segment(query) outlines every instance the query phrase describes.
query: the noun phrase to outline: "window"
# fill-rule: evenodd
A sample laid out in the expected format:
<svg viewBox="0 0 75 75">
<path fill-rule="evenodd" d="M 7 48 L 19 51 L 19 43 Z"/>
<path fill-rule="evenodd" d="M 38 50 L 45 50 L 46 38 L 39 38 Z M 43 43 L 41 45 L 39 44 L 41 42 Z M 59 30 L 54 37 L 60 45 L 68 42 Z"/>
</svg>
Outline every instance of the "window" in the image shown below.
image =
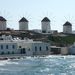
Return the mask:
<svg viewBox="0 0 75 75">
<path fill-rule="evenodd" d="M 30 51 L 30 48 L 27 50 Z"/>
<path fill-rule="evenodd" d="M 1 52 L 2 56 L 4 53 L 5 52 Z"/>
<path fill-rule="evenodd" d="M 8 49 L 8 45 L 6 45 L 6 49 Z"/>
<path fill-rule="evenodd" d="M 12 51 L 12 54 L 14 54 L 14 51 Z"/>
<path fill-rule="evenodd" d="M 25 54 L 26 53 L 25 48 L 23 48 L 22 53 Z"/>
<path fill-rule="evenodd" d="M 15 45 L 12 45 L 12 48 L 15 49 Z"/>
<path fill-rule="evenodd" d="M 21 46 L 18 47 L 21 48 Z"/>
<path fill-rule="evenodd" d="M 35 45 L 35 51 L 37 51 L 37 47 Z"/>
<path fill-rule="evenodd" d="M 20 53 L 23 54 L 23 51 L 22 48 Z"/>
<path fill-rule="evenodd" d="M 41 32 L 46 33 L 46 31 L 44 30 Z"/>
<path fill-rule="evenodd" d="M 7 54 L 10 54 L 9 50 Z"/>
<path fill-rule="evenodd" d="M 41 52 L 41 48 L 40 46 L 40 50 Z"/>
<path fill-rule="evenodd" d="M 48 51 L 48 46 L 46 46 L 46 50 Z"/>
<path fill-rule="evenodd" d="M 1 45 L 1 49 L 3 49 L 3 45 Z"/>
<path fill-rule="evenodd" d="M 21 49 L 21 54 L 25 54 L 26 52 L 25 48 Z"/>
</svg>

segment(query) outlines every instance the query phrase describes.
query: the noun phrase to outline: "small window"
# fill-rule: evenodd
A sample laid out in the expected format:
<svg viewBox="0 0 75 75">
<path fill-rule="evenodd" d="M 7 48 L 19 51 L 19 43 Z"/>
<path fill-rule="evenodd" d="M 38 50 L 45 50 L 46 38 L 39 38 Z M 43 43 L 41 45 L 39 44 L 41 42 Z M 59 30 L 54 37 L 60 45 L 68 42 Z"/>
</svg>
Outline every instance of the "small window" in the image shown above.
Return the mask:
<svg viewBox="0 0 75 75">
<path fill-rule="evenodd" d="M 48 51 L 48 46 L 46 46 L 46 50 Z"/>
<path fill-rule="evenodd" d="M 30 48 L 27 50 L 30 51 Z"/>
<path fill-rule="evenodd" d="M 37 47 L 35 45 L 35 51 L 37 51 Z"/>
<path fill-rule="evenodd" d="M 1 49 L 3 49 L 3 45 L 1 45 Z"/>
<path fill-rule="evenodd" d="M 7 54 L 10 54 L 9 50 Z"/>
<path fill-rule="evenodd" d="M 6 45 L 6 49 L 8 49 L 8 45 Z"/>
<path fill-rule="evenodd" d="M 12 48 L 15 49 L 15 45 L 12 45 Z"/>
<path fill-rule="evenodd" d="M 21 46 L 18 47 L 21 48 Z"/>
<path fill-rule="evenodd" d="M 22 53 L 25 54 L 26 52 L 25 48 L 23 48 Z"/>
<path fill-rule="evenodd" d="M 12 54 L 14 54 L 14 51 L 12 51 Z"/>
<path fill-rule="evenodd" d="M 41 32 L 46 33 L 46 31 L 44 30 Z"/>
<path fill-rule="evenodd" d="M 1 52 L 1 55 L 5 54 L 3 53 L 5 52 Z"/>
<path fill-rule="evenodd" d="M 41 48 L 40 46 L 40 50 L 41 52 Z"/>
</svg>

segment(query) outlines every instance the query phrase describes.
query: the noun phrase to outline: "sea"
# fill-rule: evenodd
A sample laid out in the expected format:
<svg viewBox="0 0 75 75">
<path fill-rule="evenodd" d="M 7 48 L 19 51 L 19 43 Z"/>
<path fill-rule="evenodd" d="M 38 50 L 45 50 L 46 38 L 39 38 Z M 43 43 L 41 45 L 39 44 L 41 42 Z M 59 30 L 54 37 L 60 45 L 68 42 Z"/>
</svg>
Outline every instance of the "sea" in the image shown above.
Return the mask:
<svg viewBox="0 0 75 75">
<path fill-rule="evenodd" d="M 12 59 L 4 60 L 0 60 L 0 75 L 75 75 L 75 56 L 70 55 L 66 56 L 56 55 L 48 55 L 50 56 L 45 56 L 39 57 L 41 56 L 33 57 L 25 57 L 18 59 Z"/>
</svg>

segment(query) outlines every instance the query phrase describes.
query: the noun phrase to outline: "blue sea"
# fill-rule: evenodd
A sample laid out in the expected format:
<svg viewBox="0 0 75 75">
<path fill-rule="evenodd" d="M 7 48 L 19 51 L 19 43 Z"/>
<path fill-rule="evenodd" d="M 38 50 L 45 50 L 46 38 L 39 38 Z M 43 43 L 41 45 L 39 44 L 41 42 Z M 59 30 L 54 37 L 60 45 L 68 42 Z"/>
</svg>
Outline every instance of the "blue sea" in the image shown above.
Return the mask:
<svg viewBox="0 0 75 75">
<path fill-rule="evenodd" d="M 59 56 L 61 55 L 57 56 L 51 55 L 49 56 L 41 57 L 37 56 L 39 57 L 26 57 L 19 59 L 15 59 L 13 60 L 14 59 L 4 60 L 0 60 L 0 75 L 75 75 L 75 56 Z"/>
</svg>

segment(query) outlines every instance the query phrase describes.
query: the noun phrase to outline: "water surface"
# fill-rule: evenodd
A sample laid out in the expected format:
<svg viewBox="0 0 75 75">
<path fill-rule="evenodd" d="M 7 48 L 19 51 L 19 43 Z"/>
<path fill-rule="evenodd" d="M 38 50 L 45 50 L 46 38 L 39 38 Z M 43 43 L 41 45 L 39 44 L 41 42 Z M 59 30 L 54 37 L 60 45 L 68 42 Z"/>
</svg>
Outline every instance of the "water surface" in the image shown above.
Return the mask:
<svg viewBox="0 0 75 75">
<path fill-rule="evenodd" d="M 50 55 L 52 56 L 40 57 L 26 57 L 23 59 L 8 60 L 5 60 L 1 61 L 0 59 L 0 75 L 75 75 L 75 56 L 56 56 Z"/>
</svg>

